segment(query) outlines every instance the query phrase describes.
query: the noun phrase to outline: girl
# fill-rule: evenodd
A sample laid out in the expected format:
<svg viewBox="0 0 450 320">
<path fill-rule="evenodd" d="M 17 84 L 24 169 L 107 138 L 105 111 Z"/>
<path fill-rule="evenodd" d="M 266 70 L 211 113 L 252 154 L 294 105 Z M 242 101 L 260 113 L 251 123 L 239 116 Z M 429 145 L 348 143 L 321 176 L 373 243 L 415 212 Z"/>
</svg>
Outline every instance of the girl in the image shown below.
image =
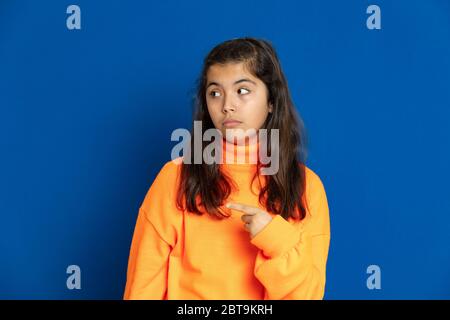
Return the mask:
<svg viewBox="0 0 450 320">
<path fill-rule="evenodd" d="M 305 165 L 304 136 L 300 119 L 291 100 L 288 85 L 273 47 L 268 41 L 250 38 L 228 40 L 216 46 L 207 56 L 199 79 L 194 120 L 202 122 L 202 137 L 205 130 L 214 128 L 222 134 L 222 162 L 209 164 L 185 160 L 194 158 L 194 153 L 166 163 L 153 182 L 140 208 L 131 245 L 124 299 L 322 299 L 324 295 L 326 267 L 330 238 L 329 211 L 324 187 L 319 177 Z M 270 132 L 277 130 L 279 137 L 278 143 L 279 165 L 277 172 L 270 175 L 260 175 L 261 169 L 268 166 L 260 161 L 261 140 L 242 135 L 242 131 L 251 129 L 258 131 L 267 129 L 269 139 L 266 150 L 270 153 L 272 142 Z M 256 163 L 234 161 L 244 155 L 245 160 L 256 154 Z M 192 137 L 190 150 L 196 150 Z M 202 142 L 202 152 L 206 144 Z"/>
</svg>

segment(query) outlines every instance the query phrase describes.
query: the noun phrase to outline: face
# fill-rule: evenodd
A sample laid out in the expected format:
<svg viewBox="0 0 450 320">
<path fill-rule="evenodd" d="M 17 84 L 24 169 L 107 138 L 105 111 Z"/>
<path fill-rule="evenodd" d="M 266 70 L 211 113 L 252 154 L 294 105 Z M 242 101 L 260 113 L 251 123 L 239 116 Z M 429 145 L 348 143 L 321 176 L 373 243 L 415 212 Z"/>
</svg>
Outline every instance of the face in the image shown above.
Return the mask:
<svg viewBox="0 0 450 320">
<path fill-rule="evenodd" d="M 207 108 L 210 116 L 215 126 L 222 134 L 228 140 L 233 143 L 235 137 L 238 144 L 245 143 L 245 131 L 249 129 L 253 129 L 257 132 L 263 125 L 269 113 L 272 112 L 272 105 L 268 103 L 268 90 L 266 85 L 259 79 L 247 71 L 243 62 L 237 63 L 228 63 L 224 65 L 217 64 L 210 66 L 207 72 L 206 95 Z M 225 122 L 230 120 L 235 122 Z"/>
</svg>

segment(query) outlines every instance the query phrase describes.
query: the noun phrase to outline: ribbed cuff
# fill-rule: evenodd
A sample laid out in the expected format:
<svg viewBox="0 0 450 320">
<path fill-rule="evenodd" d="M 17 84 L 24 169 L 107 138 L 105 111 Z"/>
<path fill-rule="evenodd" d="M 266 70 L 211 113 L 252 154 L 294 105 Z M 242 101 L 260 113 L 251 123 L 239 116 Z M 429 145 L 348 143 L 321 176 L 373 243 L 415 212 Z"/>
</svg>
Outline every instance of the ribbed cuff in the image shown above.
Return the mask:
<svg viewBox="0 0 450 320">
<path fill-rule="evenodd" d="M 262 253 L 269 258 L 275 258 L 294 247 L 296 243 L 300 240 L 300 231 L 279 215 L 275 215 L 271 221 L 258 233 L 249 241 L 264 252 Z"/>
</svg>

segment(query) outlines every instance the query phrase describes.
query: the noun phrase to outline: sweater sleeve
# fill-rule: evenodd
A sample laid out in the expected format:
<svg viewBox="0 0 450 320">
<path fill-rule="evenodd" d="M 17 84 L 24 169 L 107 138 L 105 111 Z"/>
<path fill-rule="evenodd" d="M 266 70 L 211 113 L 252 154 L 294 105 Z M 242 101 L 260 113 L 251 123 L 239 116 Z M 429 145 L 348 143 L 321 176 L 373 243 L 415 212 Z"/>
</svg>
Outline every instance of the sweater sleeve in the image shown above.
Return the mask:
<svg viewBox="0 0 450 320">
<path fill-rule="evenodd" d="M 166 164 L 158 174 L 146 195 L 144 200 L 139 210 L 131 245 L 128 263 L 127 277 L 123 299 L 128 300 L 142 299 L 161 300 L 166 299 L 168 266 L 170 253 L 176 242 L 177 235 L 176 226 L 177 225 L 174 213 L 175 208 L 172 202 L 174 179 L 174 170 L 170 169 L 171 164 Z"/>
<path fill-rule="evenodd" d="M 130 251 L 127 274 L 127 279 L 124 296 L 124 300 L 145 299 L 163 300 L 167 289 L 166 284 L 168 265 L 168 259 L 170 252 L 170 245 L 161 238 L 154 226 L 147 218 L 145 211 L 141 208 L 139 211 Z"/>
<path fill-rule="evenodd" d="M 265 287 L 264 299 L 273 300 L 284 300 L 323 299 L 325 287 L 326 267 L 330 238 L 330 231 L 329 212 L 326 194 L 321 180 L 312 170 L 308 169 L 309 180 L 305 191 L 309 209 L 310 216 L 305 223 L 295 226 L 277 214 L 268 225 L 251 239 L 251 243 L 260 249 L 256 257 L 254 271 L 255 276 Z"/>
</svg>

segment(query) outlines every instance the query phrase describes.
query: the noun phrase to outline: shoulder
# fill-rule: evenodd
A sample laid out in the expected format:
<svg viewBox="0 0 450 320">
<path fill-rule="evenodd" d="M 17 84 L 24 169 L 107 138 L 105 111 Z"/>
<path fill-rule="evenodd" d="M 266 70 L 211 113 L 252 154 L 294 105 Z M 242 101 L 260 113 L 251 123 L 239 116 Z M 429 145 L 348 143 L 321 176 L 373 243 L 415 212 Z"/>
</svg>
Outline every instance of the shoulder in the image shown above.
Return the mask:
<svg viewBox="0 0 450 320">
<path fill-rule="evenodd" d="M 328 204 L 327 197 L 324 184 L 320 176 L 313 170 L 305 165 L 305 185 L 304 196 L 306 200 L 309 213 L 313 216 L 317 216 L 328 215 Z"/>
<path fill-rule="evenodd" d="M 303 199 L 305 200 L 307 215 L 303 221 L 304 231 L 307 231 L 311 235 L 330 235 L 330 223 L 329 210 L 327 198 L 324 185 L 320 176 L 313 170 L 305 165 L 303 165 L 305 170 L 305 189 L 303 195 Z"/>
<path fill-rule="evenodd" d="M 324 192 L 324 185 L 321 178 L 320 177 L 317 173 L 310 168 L 305 165 L 305 179 L 306 191 L 308 191 L 311 193 Z"/>
<path fill-rule="evenodd" d="M 157 179 L 162 181 L 166 181 L 174 182 L 177 178 L 179 171 L 181 167 L 182 160 L 181 156 L 177 158 L 169 161 L 164 164 L 160 170 L 156 178 Z"/>
<path fill-rule="evenodd" d="M 178 161 L 177 159 L 168 161 L 162 165 L 152 183 L 148 191 L 143 203 L 144 209 L 152 197 L 157 197 L 161 196 L 167 198 L 174 195 L 174 194 L 178 180 L 179 171 L 181 167 L 181 161 Z"/>
<path fill-rule="evenodd" d="M 169 160 L 160 169 L 153 182 L 148 190 L 142 203 L 141 208 L 147 218 L 154 226 L 158 231 L 162 238 L 166 240 L 166 242 L 173 244 L 176 239 L 176 235 L 181 223 L 182 216 L 176 205 L 176 201 L 178 185 L 178 171 L 181 165 Z"/>
</svg>

